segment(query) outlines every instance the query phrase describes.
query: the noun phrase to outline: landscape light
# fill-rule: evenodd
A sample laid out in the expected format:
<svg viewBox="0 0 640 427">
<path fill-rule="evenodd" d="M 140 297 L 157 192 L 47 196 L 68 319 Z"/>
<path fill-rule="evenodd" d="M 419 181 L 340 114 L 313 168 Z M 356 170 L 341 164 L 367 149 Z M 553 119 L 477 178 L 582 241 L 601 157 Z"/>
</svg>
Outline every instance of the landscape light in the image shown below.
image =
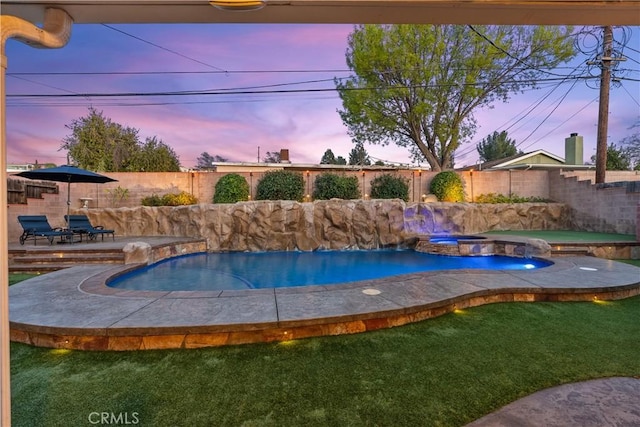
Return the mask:
<svg viewBox="0 0 640 427">
<path fill-rule="evenodd" d="M 266 4 L 266 0 L 211 0 L 209 3 L 213 6 L 219 9 L 227 11 L 252 11 L 262 9 Z"/>
</svg>

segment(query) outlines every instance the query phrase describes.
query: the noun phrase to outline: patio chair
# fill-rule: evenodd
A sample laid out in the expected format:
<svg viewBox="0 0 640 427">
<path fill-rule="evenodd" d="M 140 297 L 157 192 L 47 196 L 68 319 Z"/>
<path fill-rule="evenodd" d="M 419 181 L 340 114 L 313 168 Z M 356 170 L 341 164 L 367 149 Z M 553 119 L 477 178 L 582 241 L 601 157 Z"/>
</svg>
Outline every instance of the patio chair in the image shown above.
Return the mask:
<svg viewBox="0 0 640 427">
<path fill-rule="evenodd" d="M 103 241 L 105 234 L 111 234 L 113 240 L 115 241 L 114 230 L 106 229 L 102 226 L 93 226 L 86 215 L 64 215 L 68 225 L 68 228 L 75 233 L 88 235 L 87 241 L 92 240 L 96 240 L 97 235 L 100 235 Z"/>
<path fill-rule="evenodd" d="M 45 215 L 34 215 L 32 216 L 19 216 L 17 218 L 23 229 L 23 232 L 19 239 L 21 245 L 23 245 L 27 239 L 33 239 L 36 246 L 38 237 L 45 237 L 51 245 L 56 237 L 59 236 L 62 241 L 73 242 L 73 238 L 74 232 L 60 228 L 52 228 L 49 223 Z"/>
</svg>

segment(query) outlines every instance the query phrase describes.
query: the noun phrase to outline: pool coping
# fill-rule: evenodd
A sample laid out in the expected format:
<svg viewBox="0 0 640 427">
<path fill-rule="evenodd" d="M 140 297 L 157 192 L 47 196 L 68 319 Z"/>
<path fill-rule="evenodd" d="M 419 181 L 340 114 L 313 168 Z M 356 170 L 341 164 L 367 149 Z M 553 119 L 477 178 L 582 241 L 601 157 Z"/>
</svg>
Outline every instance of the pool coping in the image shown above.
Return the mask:
<svg viewBox="0 0 640 427">
<path fill-rule="evenodd" d="M 600 301 L 620 299 L 640 294 L 640 267 L 593 257 L 562 257 L 552 259 L 553 265 L 538 270 L 448 270 L 403 275 L 338 285 L 230 291 L 178 291 L 170 292 L 118 290 L 105 285 L 109 277 L 123 273 L 140 265 L 96 265 L 71 267 L 21 282 L 9 288 L 11 340 L 37 346 L 89 350 L 133 350 L 201 347 L 291 340 L 315 336 L 356 333 L 398 326 L 439 316 L 457 310 L 496 302 L 583 301 Z"/>
</svg>

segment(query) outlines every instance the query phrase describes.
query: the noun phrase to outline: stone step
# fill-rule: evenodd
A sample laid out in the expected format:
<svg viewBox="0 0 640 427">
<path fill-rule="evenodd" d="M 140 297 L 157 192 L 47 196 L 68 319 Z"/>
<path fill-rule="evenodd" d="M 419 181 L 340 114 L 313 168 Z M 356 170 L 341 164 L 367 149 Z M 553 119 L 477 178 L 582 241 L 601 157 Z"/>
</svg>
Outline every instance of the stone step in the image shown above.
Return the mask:
<svg viewBox="0 0 640 427">
<path fill-rule="evenodd" d="M 58 264 L 46 264 L 48 265 L 40 264 L 39 265 L 33 264 L 25 264 L 21 265 L 9 264 L 9 273 L 45 273 L 60 270 L 69 266 Z"/>
<path fill-rule="evenodd" d="M 75 265 L 92 264 L 124 264 L 124 253 L 120 251 L 108 250 L 82 252 L 78 251 L 53 252 L 49 251 L 34 251 L 30 250 L 27 252 L 23 252 L 10 258 L 9 267 L 9 272 L 40 272 L 44 273 L 58 270 Z"/>
<path fill-rule="evenodd" d="M 52 254 L 30 254 L 19 256 L 15 256 L 12 260 L 14 265 L 17 264 L 82 264 L 109 263 L 124 263 L 124 253 L 120 252 L 102 253 L 98 254 L 92 253 L 68 253 L 69 252 L 60 255 Z"/>
<path fill-rule="evenodd" d="M 590 255 L 589 248 L 587 247 L 556 246 L 552 246 L 551 255 L 554 256 L 586 256 Z"/>
</svg>

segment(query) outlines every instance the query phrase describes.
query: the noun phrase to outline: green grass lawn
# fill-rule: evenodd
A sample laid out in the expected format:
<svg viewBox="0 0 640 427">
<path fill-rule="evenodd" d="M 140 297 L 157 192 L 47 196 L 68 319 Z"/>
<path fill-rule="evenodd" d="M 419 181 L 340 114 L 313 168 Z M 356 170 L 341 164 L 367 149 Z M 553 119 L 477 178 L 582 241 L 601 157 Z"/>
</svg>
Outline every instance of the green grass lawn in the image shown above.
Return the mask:
<svg viewBox="0 0 640 427">
<path fill-rule="evenodd" d="M 608 233 L 601 233 L 563 230 L 511 230 L 507 231 L 493 231 L 482 234 L 502 236 L 503 235 L 513 235 L 531 238 L 537 238 L 542 239 L 550 243 L 565 243 L 569 242 L 573 243 L 584 242 L 636 242 L 636 236 L 632 235 Z"/>
<path fill-rule="evenodd" d="M 13 426 L 88 426 L 91 412 L 123 414 L 145 426 L 461 426 L 519 398 L 546 387 L 600 377 L 640 376 L 640 296 L 618 301 L 594 303 L 512 303 L 487 305 L 401 327 L 361 334 L 307 339 L 289 342 L 191 350 L 128 352 L 89 352 L 43 349 L 15 343 L 11 345 Z"/>
<path fill-rule="evenodd" d="M 9 279 L 9 286 L 10 286 L 21 281 L 37 276 L 37 274 L 29 273 L 10 273 L 8 277 Z"/>
<path fill-rule="evenodd" d="M 625 263 L 639 267 L 640 267 L 640 260 L 617 260 L 617 261 Z"/>
</svg>

